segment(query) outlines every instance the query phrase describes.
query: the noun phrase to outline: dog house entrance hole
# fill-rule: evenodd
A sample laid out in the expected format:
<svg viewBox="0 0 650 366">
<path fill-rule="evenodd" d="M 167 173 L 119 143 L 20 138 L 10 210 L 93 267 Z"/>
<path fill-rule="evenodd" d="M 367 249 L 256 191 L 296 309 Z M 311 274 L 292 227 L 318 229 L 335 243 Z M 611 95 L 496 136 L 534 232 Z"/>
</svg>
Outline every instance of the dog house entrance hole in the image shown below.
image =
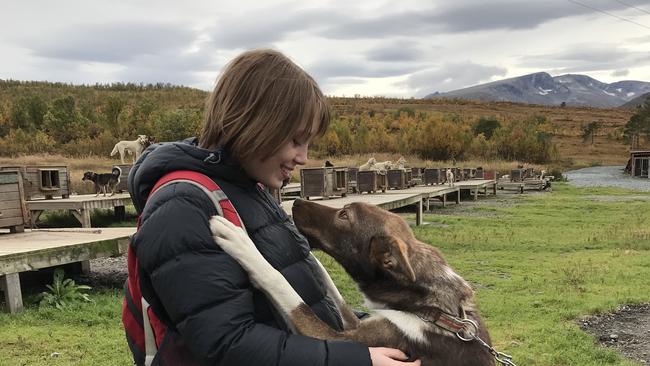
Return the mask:
<svg viewBox="0 0 650 366">
<path fill-rule="evenodd" d="M 43 190 L 56 190 L 60 189 L 59 171 L 57 170 L 39 169 L 40 173 L 40 188 Z"/>
</svg>

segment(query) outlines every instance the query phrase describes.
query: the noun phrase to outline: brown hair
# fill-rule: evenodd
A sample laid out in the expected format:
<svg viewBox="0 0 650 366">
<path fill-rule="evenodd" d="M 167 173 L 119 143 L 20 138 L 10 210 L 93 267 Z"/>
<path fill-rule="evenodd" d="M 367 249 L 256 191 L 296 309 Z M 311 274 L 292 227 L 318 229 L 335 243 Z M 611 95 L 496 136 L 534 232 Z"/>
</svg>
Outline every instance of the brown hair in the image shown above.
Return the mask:
<svg viewBox="0 0 650 366">
<path fill-rule="evenodd" d="M 322 136 L 328 127 L 330 117 L 326 100 L 313 78 L 279 51 L 267 49 L 260 49 L 244 52 L 229 63 L 220 76 L 217 83 L 206 104 L 204 125 L 199 141 L 199 146 L 205 148 L 225 147 L 240 163 L 255 154 L 264 158 L 270 156 L 292 139 L 296 139 L 302 142 L 314 136 Z"/>
</svg>

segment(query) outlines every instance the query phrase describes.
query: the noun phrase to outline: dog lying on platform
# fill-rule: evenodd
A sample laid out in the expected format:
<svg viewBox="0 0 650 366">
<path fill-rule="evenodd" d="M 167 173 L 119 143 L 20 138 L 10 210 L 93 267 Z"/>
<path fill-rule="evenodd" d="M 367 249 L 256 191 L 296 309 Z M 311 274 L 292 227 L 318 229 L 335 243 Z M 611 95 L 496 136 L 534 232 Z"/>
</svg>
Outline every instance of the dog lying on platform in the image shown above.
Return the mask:
<svg viewBox="0 0 650 366">
<path fill-rule="evenodd" d="M 122 171 L 120 167 L 114 167 L 111 173 L 103 173 L 99 174 L 89 171 L 85 172 L 82 181 L 88 180 L 93 182 L 95 186 L 96 198 L 101 191 L 105 197 L 108 189 L 110 189 L 111 193 L 110 196 L 113 196 L 115 187 L 119 184 Z"/>
<path fill-rule="evenodd" d="M 493 366 L 495 361 L 486 345 L 482 345 L 475 337 L 490 344 L 490 337 L 474 303 L 474 294 L 470 285 L 449 267 L 438 250 L 417 240 L 408 225 L 401 217 L 370 204 L 352 203 L 339 210 L 302 200 L 296 200 L 293 207 L 293 217 L 299 230 L 305 234 L 312 247 L 323 250 L 339 262 L 356 283 L 374 314 L 360 321 L 346 304 L 322 266 L 320 271 L 328 288 L 328 295 L 335 303 L 342 314 L 345 330 L 338 332 L 330 328 L 311 311 L 282 275 L 265 260 L 243 229 L 218 216 L 212 217 L 210 224 L 215 242 L 246 270 L 252 283 L 264 292 L 295 332 L 318 339 L 351 340 L 360 342 L 372 347 L 380 346 L 397 348 L 422 361 L 422 366 Z"/>
<path fill-rule="evenodd" d="M 373 157 L 372 157 L 366 162 L 368 163 L 363 164 L 360 166 L 359 167 L 359 171 L 365 171 L 372 170 L 374 166 L 376 163 L 376 159 Z"/>
</svg>

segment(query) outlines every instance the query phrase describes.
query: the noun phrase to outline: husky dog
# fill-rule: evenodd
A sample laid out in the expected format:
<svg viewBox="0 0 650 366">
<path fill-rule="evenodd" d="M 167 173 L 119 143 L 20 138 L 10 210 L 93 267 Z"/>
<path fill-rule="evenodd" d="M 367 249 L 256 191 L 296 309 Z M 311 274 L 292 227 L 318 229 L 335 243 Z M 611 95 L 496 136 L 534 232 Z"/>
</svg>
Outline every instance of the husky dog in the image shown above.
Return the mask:
<svg viewBox="0 0 650 366">
<path fill-rule="evenodd" d="M 372 157 L 366 162 L 368 163 L 363 164 L 359 167 L 359 171 L 365 171 L 372 170 L 372 169 L 376 163 L 376 159 L 373 157 Z"/>
<path fill-rule="evenodd" d="M 219 216 L 211 218 L 210 226 L 216 243 L 242 265 L 254 285 L 268 296 L 271 302 L 296 333 L 320 339 L 343 340 L 354 340 L 372 347 L 382 346 L 400 349 L 421 361 L 422 366 L 495 366 L 495 359 L 491 354 L 489 333 L 474 301 L 474 292 L 470 285 L 449 266 L 437 249 L 416 239 L 408 225 L 401 217 L 373 205 L 356 202 L 339 209 L 297 199 L 292 210 L 296 226 L 307 238 L 312 248 L 322 250 L 334 258 L 357 284 L 373 314 L 361 320 L 357 319 L 352 310 L 348 307 L 325 270 L 317 266 L 334 305 L 340 310 L 345 331 L 334 331 L 316 316 L 281 274 L 268 263 L 248 237 L 245 231 Z M 504 360 L 510 356 L 499 354 Z"/>
<path fill-rule="evenodd" d="M 110 196 L 113 196 L 115 187 L 119 184 L 122 171 L 119 167 L 114 167 L 111 173 L 104 173 L 98 174 L 94 172 L 90 171 L 85 172 L 82 181 L 88 180 L 93 182 L 95 186 L 96 198 L 100 192 L 103 192 L 103 196 L 106 196 L 107 191 L 109 188 L 111 192 Z"/>
<path fill-rule="evenodd" d="M 110 156 L 114 156 L 119 152 L 122 164 L 125 164 L 124 157 L 126 153 L 133 154 L 133 163 L 137 160 L 144 149 L 146 147 L 150 144 L 149 137 L 146 135 L 138 135 L 137 139 L 133 141 L 119 141 L 114 147 L 110 155 Z"/>
</svg>

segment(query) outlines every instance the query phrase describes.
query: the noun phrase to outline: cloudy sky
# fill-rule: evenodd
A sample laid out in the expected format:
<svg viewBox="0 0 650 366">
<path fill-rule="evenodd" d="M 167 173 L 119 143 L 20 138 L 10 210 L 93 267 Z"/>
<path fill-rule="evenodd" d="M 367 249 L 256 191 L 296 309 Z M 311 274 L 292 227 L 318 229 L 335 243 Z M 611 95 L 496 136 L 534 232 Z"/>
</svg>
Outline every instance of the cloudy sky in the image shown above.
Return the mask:
<svg viewBox="0 0 650 366">
<path fill-rule="evenodd" d="M 448 91 L 485 82 L 542 71 L 555 75 L 566 73 L 583 73 L 602 81 L 635 80 L 650 81 L 650 0 L 389 0 L 282 1 L 114 0 L 24 0 L 20 1 L 0 0 L 2 19 L 0 23 L 0 79 L 64 81 L 79 84 L 122 82 L 165 82 L 210 90 L 223 64 L 243 50 L 258 47 L 271 47 L 284 52 L 316 78 L 326 95 L 419 97 L 437 91 Z"/>
</svg>

